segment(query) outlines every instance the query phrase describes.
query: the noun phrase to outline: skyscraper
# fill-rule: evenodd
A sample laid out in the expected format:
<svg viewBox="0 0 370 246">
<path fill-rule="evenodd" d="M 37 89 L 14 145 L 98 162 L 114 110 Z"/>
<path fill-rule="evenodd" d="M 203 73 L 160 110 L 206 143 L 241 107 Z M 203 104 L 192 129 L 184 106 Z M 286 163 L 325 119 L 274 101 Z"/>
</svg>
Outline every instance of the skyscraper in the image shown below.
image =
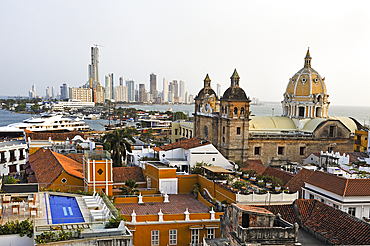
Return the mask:
<svg viewBox="0 0 370 246">
<path fill-rule="evenodd" d="M 167 78 L 163 78 L 163 102 L 166 103 L 168 102 L 168 100 L 169 86 Z"/>
<path fill-rule="evenodd" d="M 155 99 L 157 96 L 157 75 L 153 73 L 151 73 L 150 76 L 150 93 L 153 99 Z"/>
<path fill-rule="evenodd" d="M 125 80 L 123 76 L 122 75 L 119 79 L 119 84 L 120 86 L 124 86 L 125 84 Z"/>
<path fill-rule="evenodd" d="M 102 103 L 103 101 L 104 95 L 102 86 L 100 85 L 99 78 L 99 50 L 96 44 L 95 47 L 91 47 L 91 64 L 89 64 L 89 80 L 87 84 L 86 88 L 89 88 L 93 90 L 93 101 L 96 103 Z"/>
<path fill-rule="evenodd" d="M 173 102 L 176 103 L 178 103 L 179 93 L 179 86 L 177 80 L 173 80 L 172 85 L 172 89 L 174 100 Z"/>
<path fill-rule="evenodd" d="M 29 98 L 32 99 L 36 97 L 36 85 L 34 84 L 33 83 L 32 88 L 29 92 Z"/>
<path fill-rule="evenodd" d="M 126 80 L 126 85 L 128 88 L 128 101 L 130 102 L 134 102 L 135 100 L 135 81 L 132 79 L 128 79 L 130 80 Z"/>
<path fill-rule="evenodd" d="M 49 85 L 46 89 L 46 94 L 45 98 L 48 99 L 50 99 L 50 88 Z"/>
<path fill-rule="evenodd" d="M 55 99 L 55 90 L 54 86 L 52 86 L 52 90 L 51 97 L 53 99 Z"/>
<path fill-rule="evenodd" d="M 61 87 L 60 85 L 60 89 L 61 99 L 68 99 L 69 97 L 69 87 L 65 82 Z"/>
<path fill-rule="evenodd" d="M 113 100 L 114 98 L 114 82 L 113 73 L 112 73 L 105 76 L 105 98 L 109 100 Z"/>
<path fill-rule="evenodd" d="M 181 80 L 180 81 L 180 89 L 179 98 L 182 98 L 180 99 L 182 100 L 179 99 L 179 103 L 185 103 L 185 81 Z"/>
<path fill-rule="evenodd" d="M 146 97 L 145 84 L 139 84 L 139 102 L 146 102 Z"/>
<path fill-rule="evenodd" d="M 219 99 L 221 96 L 221 85 L 219 84 L 217 84 L 217 95 Z"/>
</svg>

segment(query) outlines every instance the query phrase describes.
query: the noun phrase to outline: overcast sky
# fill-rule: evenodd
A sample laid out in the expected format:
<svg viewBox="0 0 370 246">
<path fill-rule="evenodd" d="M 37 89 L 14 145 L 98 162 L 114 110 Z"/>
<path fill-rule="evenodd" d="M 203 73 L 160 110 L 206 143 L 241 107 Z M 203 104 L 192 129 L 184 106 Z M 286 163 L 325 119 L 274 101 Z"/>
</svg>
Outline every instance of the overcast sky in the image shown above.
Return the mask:
<svg viewBox="0 0 370 246">
<path fill-rule="evenodd" d="M 64 82 L 73 87 L 83 85 L 88 79 L 88 65 L 90 61 L 90 47 L 94 44 L 100 44 L 100 81 L 104 86 L 104 75 L 114 73 L 116 86 L 120 76 L 148 85 L 150 72 L 158 75 L 158 90 L 162 92 L 162 81 L 165 76 L 170 81 L 176 79 L 186 81 L 186 91 L 196 95 L 203 85 L 203 80 L 208 72 L 212 81 L 211 86 L 215 89 L 219 82 L 224 93 L 230 83 L 230 78 L 235 67 L 241 77 L 240 84 L 250 97 L 256 97 L 263 101 L 281 101 L 290 77 L 303 67 L 306 51 L 309 46 L 312 59 L 312 66 L 325 80 L 331 105 L 370 105 L 370 1 L 214 1 L 187 0 L 183 1 L 77 1 L 33 1 L 0 0 L 0 95 L 27 95 L 33 83 L 37 88 L 37 95 L 45 95 L 46 86 L 53 86 L 57 89 Z"/>
</svg>

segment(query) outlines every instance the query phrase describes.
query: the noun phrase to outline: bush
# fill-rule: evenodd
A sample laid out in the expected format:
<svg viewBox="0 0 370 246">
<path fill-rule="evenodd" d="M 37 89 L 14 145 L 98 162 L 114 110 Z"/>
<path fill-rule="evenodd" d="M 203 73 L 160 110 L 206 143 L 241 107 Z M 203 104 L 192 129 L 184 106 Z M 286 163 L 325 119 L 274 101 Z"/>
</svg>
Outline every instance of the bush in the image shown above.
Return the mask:
<svg viewBox="0 0 370 246">
<path fill-rule="evenodd" d="M 48 231 L 44 232 L 34 238 L 36 244 L 42 244 L 52 242 L 63 241 L 72 239 L 77 238 L 79 238 L 81 231 L 80 229 L 66 230 L 66 232 L 63 228 L 59 231 L 55 231 L 57 232 L 52 231 Z"/>
<path fill-rule="evenodd" d="M 26 220 L 20 222 L 17 220 L 13 221 L 9 221 L 4 224 L 5 225 L 0 225 L 0 235 L 16 234 L 20 234 L 21 238 L 22 237 L 25 235 L 26 235 L 30 238 L 32 238 L 33 232 L 33 223 L 32 219 L 31 222 L 28 217 Z"/>
</svg>

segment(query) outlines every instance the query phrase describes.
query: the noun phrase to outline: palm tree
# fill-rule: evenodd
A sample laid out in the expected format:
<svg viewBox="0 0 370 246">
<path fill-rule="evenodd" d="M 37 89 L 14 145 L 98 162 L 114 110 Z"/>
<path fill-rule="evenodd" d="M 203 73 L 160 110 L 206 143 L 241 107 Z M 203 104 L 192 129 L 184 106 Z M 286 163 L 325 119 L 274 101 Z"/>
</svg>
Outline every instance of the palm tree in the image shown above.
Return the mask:
<svg viewBox="0 0 370 246">
<path fill-rule="evenodd" d="M 139 184 L 135 183 L 137 182 L 131 179 L 129 179 L 125 181 L 125 186 L 120 187 L 119 189 L 122 190 L 125 195 L 134 195 L 138 193 L 140 191 L 137 189 L 138 185 Z"/>
<path fill-rule="evenodd" d="M 106 150 L 107 150 L 112 154 L 113 166 L 116 167 L 121 167 L 122 165 L 122 159 L 126 159 L 126 151 L 130 152 L 131 154 L 131 144 L 127 141 L 130 140 L 136 143 L 136 140 L 132 137 L 132 133 L 129 129 L 125 128 L 126 129 L 121 129 L 119 130 L 117 129 L 103 136 L 102 141 L 104 145 Z"/>
</svg>

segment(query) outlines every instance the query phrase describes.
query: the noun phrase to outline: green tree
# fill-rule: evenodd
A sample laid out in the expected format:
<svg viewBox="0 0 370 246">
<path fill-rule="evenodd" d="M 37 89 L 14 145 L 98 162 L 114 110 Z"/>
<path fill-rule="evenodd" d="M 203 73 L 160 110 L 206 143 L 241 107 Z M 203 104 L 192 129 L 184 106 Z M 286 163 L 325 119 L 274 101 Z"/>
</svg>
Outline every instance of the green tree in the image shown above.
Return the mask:
<svg viewBox="0 0 370 246">
<path fill-rule="evenodd" d="M 31 111 L 35 112 L 33 113 L 38 113 L 40 110 L 40 105 L 36 103 L 30 107 Z"/>
<path fill-rule="evenodd" d="M 131 179 L 129 179 L 125 181 L 125 185 L 119 188 L 121 190 L 122 190 L 125 195 L 134 195 L 138 193 L 140 191 L 137 189 L 138 185 L 139 184 L 135 183 L 137 182 Z"/>
<path fill-rule="evenodd" d="M 131 154 L 131 144 L 127 141 L 130 140 L 135 143 L 137 141 L 132 137 L 131 130 L 127 128 L 126 128 L 118 130 L 119 129 L 117 129 L 112 132 L 106 134 L 102 137 L 102 141 L 106 150 L 110 152 L 112 154 L 113 166 L 116 167 L 121 167 L 122 165 L 122 159 L 126 159 L 126 151 L 130 152 Z"/>
</svg>

